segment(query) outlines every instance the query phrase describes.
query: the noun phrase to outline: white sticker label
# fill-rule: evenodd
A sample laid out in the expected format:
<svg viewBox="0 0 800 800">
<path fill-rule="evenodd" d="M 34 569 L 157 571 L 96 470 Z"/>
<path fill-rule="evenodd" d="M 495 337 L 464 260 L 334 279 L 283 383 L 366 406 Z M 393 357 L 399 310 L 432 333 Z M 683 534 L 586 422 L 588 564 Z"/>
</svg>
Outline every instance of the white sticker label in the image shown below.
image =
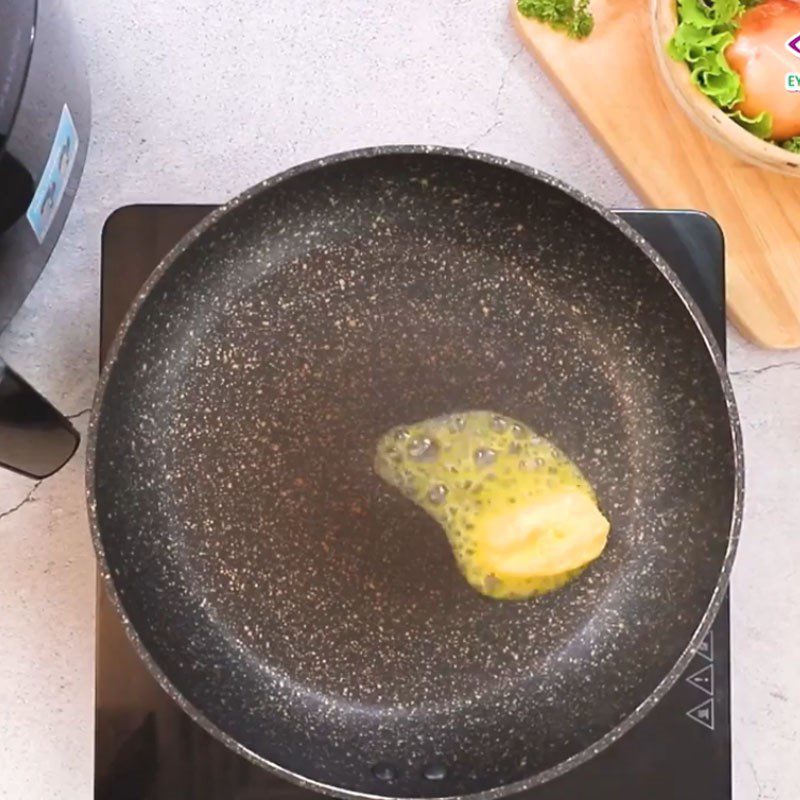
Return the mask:
<svg viewBox="0 0 800 800">
<path fill-rule="evenodd" d="M 43 242 L 63 198 L 71 172 L 75 164 L 79 141 L 76 128 L 66 103 L 62 110 L 60 119 L 44 171 L 28 208 L 26 216 L 39 242 Z"/>
</svg>

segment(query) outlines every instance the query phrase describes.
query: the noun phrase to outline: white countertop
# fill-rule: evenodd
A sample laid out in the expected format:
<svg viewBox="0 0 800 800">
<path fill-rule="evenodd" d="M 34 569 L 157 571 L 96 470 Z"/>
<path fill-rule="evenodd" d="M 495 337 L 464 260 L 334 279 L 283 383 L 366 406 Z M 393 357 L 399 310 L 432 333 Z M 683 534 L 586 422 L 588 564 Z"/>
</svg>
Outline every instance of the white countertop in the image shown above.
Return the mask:
<svg viewBox="0 0 800 800">
<path fill-rule="evenodd" d="M 630 190 L 514 37 L 507 20 L 505 3 L 497 0 L 410 0 L 389 4 L 365 0 L 343 0 L 329 4 L 301 0 L 151 0 L 147 2 L 82 0 L 76 8 L 91 71 L 94 121 L 89 159 L 75 206 L 48 267 L 20 314 L 0 339 L 1 354 L 84 428 L 97 369 L 100 226 L 114 207 L 136 202 L 218 202 L 281 168 L 331 152 L 380 143 L 434 143 L 488 150 L 550 171 L 613 207 L 639 205 Z M 65 470 L 40 485 L 6 473 L 0 474 L 0 797 L 29 800 L 92 797 L 95 572 L 83 501 L 83 452 Z M 759 351 L 731 334 L 730 363 L 744 424 L 747 468 L 747 501 L 743 537 L 733 577 L 735 800 L 795 800 L 800 779 L 800 354 Z"/>
</svg>

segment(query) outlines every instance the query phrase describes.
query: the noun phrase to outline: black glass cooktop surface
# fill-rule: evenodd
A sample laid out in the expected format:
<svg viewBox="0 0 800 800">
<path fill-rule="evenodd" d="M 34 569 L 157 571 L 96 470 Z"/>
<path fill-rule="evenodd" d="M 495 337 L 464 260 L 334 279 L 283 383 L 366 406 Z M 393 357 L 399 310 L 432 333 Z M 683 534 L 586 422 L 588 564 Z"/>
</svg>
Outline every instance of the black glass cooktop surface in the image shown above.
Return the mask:
<svg viewBox="0 0 800 800">
<path fill-rule="evenodd" d="M 160 688 L 135 654 L 101 588 L 98 595 L 96 746 L 96 799 L 101 800 L 298 800 L 319 795 L 289 784 L 236 755 L 190 720 Z M 562 777 L 518 796 L 539 800 L 731 800 L 731 744 L 729 604 L 726 599 L 707 638 L 676 685 L 644 720 L 603 753 Z M 103 231 L 100 352 L 102 361 L 130 301 L 161 258 L 182 235 L 214 207 L 206 205 L 138 205 L 118 209 L 108 220 Z M 652 243 L 671 265 L 699 305 L 724 350 L 725 343 L 724 262 L 722 234 L 714 221 L 699 213 L 684 211 L 625 211 L 620 214 Z"/>
</svg>

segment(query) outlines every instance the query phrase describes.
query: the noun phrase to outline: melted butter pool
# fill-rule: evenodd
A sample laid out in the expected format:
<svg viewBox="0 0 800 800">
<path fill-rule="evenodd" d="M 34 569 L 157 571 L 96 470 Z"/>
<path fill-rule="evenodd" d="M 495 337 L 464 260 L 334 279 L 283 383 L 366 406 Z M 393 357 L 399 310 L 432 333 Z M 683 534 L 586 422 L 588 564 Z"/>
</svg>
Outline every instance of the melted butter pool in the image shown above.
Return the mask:
<svg viewBox="0 0 800 800">
<path fill-rule="evenodd" d="M 497 599 L 523 599 L 559 588 L 578 575 L 605 547 L 610 525 L 598 508 L 595 493 L 576 465 L 563 452 L 521 422 L 490 411 L 471 411 L 438 417 L 391 429 L 378 442 L 374 466 L 379 476 L 432 516 L 444 529 L 461 573 L 478 592 Z"/>
</svg>

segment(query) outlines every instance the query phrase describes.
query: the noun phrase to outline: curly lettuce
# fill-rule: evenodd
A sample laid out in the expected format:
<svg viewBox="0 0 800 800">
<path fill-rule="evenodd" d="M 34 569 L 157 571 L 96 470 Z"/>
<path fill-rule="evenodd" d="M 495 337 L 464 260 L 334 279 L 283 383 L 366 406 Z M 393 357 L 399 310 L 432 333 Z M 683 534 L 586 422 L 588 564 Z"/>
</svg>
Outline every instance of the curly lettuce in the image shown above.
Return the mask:
<svg viewBox="0 0 800 800">
<path fill-rule="evenodd" d="M 594 25 L 594 20 L 589 8 L 589 0 L 517 0 L 517 8 L 523 16 L 533 18 L 565 33 L 574 39 L 582 39 L 590 34 Z"/>
<path fill-rule="evenodd" d="M 752 134 L 761 139 L 770 141 L 772 133 L 772 116 L 767 112 L 762 112 L 755 117 L 749 117 L 738 110 L 729 113 L 729 116 L 742 127 Z"/>
<path fill-rule="evenodd" d="M 781 146 L 785 149 L 791 152 L 796 154 L 800 154 L 800 136 L 795 136 L 781 143 Z"/>
<path fill-rule="evenodd" d="M 725 50 L 734 40 L 739 18 L 748 7 L 756 4 L 760 0 L 677 0 L 678 22 L 674 35 L 667 45 L 667 53 L 676 61 L 685 62 L 690 70 L 691 79 L 695 86 L 739 125 L 758 138 L 769 140 L 772 134 L 772 119 L 769 113 L 763 112 L 755 117 L 749 117 L 734 108 L 742 101 L 744 94 L 740 77 L 730 66 L 725 57 Z"/>
<path fill-rule="evenodd" d="M 734 34 L 737 28 L 737 19 L 744 9 L 739 0 L 678 0 L 678 25 L 667 47 L 669 55 L 676 60 L 686 62 L 690 69 L 692 82 L 717 105 L 724 109 L 729 109 L 742 100 L 743 92 L 739 75 L 730 67 L 723 52 L 734 40 Z"/>
</svg>

